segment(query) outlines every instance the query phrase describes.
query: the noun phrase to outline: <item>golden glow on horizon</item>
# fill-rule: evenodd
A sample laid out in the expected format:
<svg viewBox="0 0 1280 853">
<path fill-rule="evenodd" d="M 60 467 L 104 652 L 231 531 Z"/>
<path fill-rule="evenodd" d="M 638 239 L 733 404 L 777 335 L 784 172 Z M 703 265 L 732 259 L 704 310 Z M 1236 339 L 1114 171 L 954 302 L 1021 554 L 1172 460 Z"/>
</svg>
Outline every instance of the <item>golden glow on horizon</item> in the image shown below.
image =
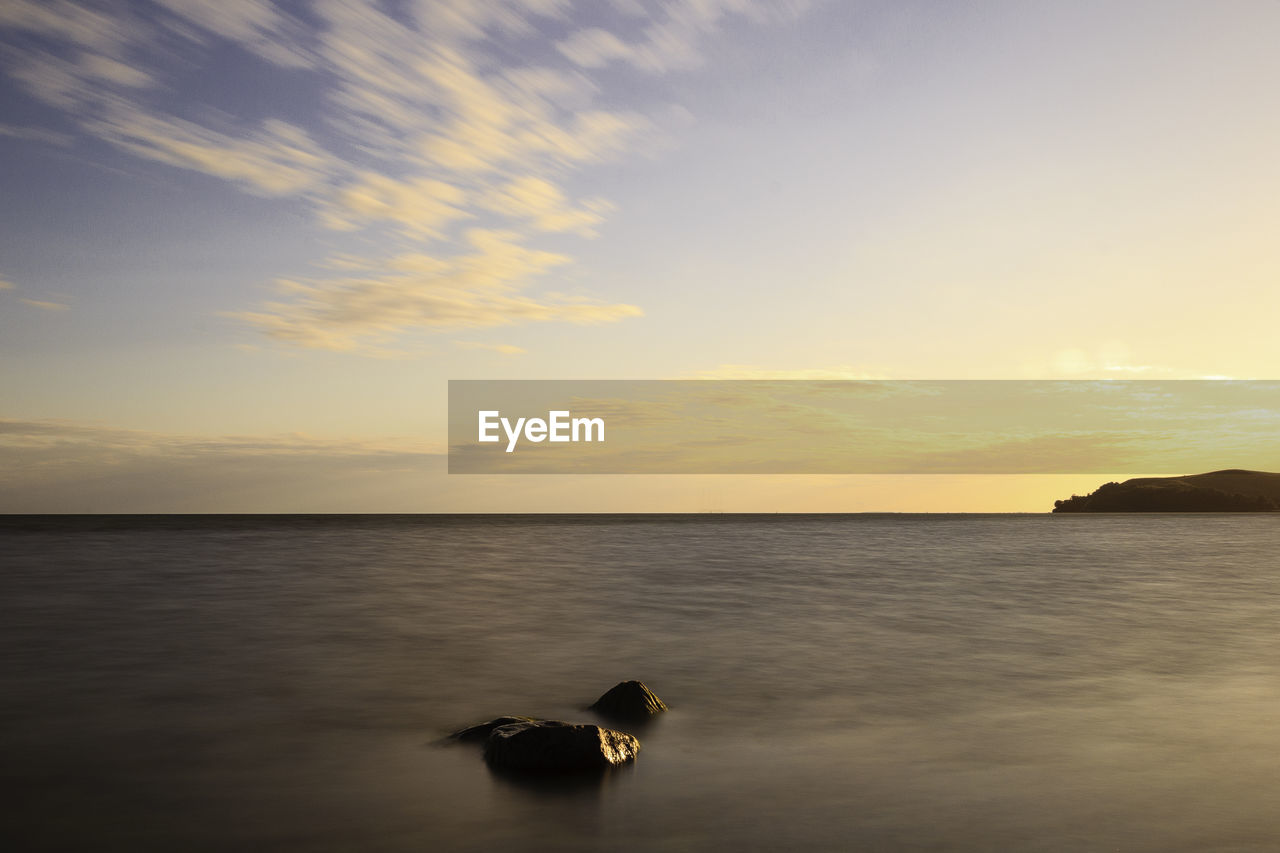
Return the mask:
<svg viewBox="0 0 1280 853">
<path fill-rule="evenodd" d="M 1 209 L 0 358 L 0 505 L 12 510 L 94 507 L 429 511 L 532 508 L 701 511 L 1042 509 L 1064 493 L 1047 481 L 902 481 L 708 480 L 509 479 L 496 492 L 443 475 L 446 380 L 471 378 L 1168 379 L 1280 377 L 1278 263 L 1280 113 L 1273 108 L 1280 6 L 1248 3 L 1228 15 L 1207 4 L 974 4 L 939 13 L 925 5 L 682 0 L 592 5 L 534 2 L 392 4 L 363 0 L 318 4 L 306 20 L 267 0 L 203 4 L 164 0 L 147 21 L 93 4 L 12 0 L 0 10 L 0 80 L 13 114 L 0 118 L 0 154 L 13 179 Z"/>
</svg>

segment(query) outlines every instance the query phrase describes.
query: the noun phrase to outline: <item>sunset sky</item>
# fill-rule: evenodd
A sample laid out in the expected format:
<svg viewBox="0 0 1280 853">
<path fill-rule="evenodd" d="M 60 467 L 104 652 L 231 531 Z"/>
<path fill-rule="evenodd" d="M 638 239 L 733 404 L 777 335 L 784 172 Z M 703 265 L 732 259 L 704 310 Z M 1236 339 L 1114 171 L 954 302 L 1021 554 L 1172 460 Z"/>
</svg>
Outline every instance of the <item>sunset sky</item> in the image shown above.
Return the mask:
<svg viewBox="0 0 1280 853">
<path fill-rule="evenodd" d="M 891 379 L 1274 378 L 1279 376 L 1280 234 L 1280 4 L 1269 2 L 764 2 L 760 0 L 397 0 L 354 2 L 0 0 L 0 512 L 561 511 L 1041 511 L 1102 477 L 447 476 L 445 469 L 447 379 L 887 378 Z"/>
</svg>

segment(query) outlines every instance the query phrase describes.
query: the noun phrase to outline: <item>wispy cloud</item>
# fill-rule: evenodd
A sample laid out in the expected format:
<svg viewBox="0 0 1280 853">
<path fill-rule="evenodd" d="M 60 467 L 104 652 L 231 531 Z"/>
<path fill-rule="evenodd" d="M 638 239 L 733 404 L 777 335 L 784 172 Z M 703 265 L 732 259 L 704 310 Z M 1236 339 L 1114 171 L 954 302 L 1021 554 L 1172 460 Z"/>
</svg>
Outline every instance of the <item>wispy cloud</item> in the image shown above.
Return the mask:
<svg viewBox="0 0 1280 853">
<path fill-rule="evenodd" d="M 68 310 L 70 306 L 64 302 L 48 300 L 41 300 L 18 296 L 18 302 L 31 308 L 45 311 L 58 312 Z M 0 277 L 0 291 L 20 292 L 14 283 Z"/>
<path fill-rule="evenodd" d="M 90 423 L 53 419 L 29 420 L 0 418 L 0 448 L 35 450 L 43 448 L 67 450 L 76 445 L 106 450 L 188 454 L 233 452 L 248 454 L 308 454 L 322 452 L 371 455 L 389 453 L 430 453 L 442 451 L 442 446 L 418 439 L 354 440 L 338 439 L 323 439 L 298 433 L 264 436 L 197 436 L 126 429 Z"/>
<path fill-rule="evenodd" d="M 69 306 L 63 303 L 25 298 L 19 298 L 20 302 L 30 307 L 47 311 L 63 311 L 68 310 Z"/>
<path fill-rule="evenodd" d="M 156 116 L 128 104 L 114 103 L 97 119 L 84 122 L 85 127 L 120 148 L 141 157 L 181 168 L 190 169 L 235 182 L 255 194 L 276 196 L 293 195 L 320 187 L 337 164 L 334 158 L 318 146 L 303 129 L 283 121 L 272 119 L 240 136 L 220 133 L 186 120 Z"/>
<path fill-rule="evenodd" d="M 340 190 L 324 208 L 321 219 L 327 227 L 338 230 L 355 230 L 369 223 L 394 223 L 402 235 L 412 238 L 441 237 L 443 227 L 454 221 L 474 217 L 460 205 L 466 202 L 466 193 L 458 187 L 440 180 L 420 177 L 409 181 L 399 181 L 377 173 L 366 172 Z"/>
<path fill-rule="evenodd" d="M 759 2 L 755 0 L 675 0 L 661 6 L 655 14 L 649 16 L 639 3 L 626 3 L 622 10 L 649 21 L 635 39 L 624 39 L 611 30 L 596 26 L 577 30 L 556 44 L 558 51 L 573 63 L 583 68 L 596 69 L 617 62 L 626 63 L 646 72 L 659 73 L 674 69 L 695 67 L 703 61 L 698 44 L 703 38 L 719 29 L 727 19 L 735 16 L 760 24 L 778 23 L 798 16 L 811 4 L 803 0 L 788 2 Z"/>
<path fill-rule="evenodd" d="M 202 41 L 211 35 L 237 42 L 261 58 L 284 67 L 306 67 L 312 64 L 311 57 L 303 45 L 304 29 L 300 21 L 278 8 L 268 0 L 222 0 L 212 3 L 202 0 L 155 0 L 159 4 L 190 26 L 185 31 L 189 38 Z"/>
<path fill-rule="evenodd" d="M 439 469 L 442 446 L 409 437 L 376 440 L 324 439 L 297 434 L 258 436 L 201 436 L 121 429 L 101 425 L 55 420 L 27 421 L 0 418 L 0 512 L 206 512 L 230 505 L 262 512 L 335 511 L 367 499 L 383 510 L 398 508 L 394 497 L 387 503 L 387 482 L 411 486 Z"/>
<path fill-rule="evenodd" d="M 410 253 L 391 258 L 382 266 L 363 270 L 361 275 L 279 281 L 283 299 L 266 304 L 261 310 L 234 315 L 276 339 L 315 348 L 357 352 L 367 345 L 386 346 L 398 335 L 409 330 L 485 328 L 537 322 L 563 322 L 581 325 L 606 323 L 643 314 L 637 306 L 573 300 L 561 297 L 534 297 L 523 292 L 529 280 L 570 260 L 566 256 L 522 246 L 517 233 L 474 229 L 465 235 L 471 251 L 451 256 Z"/>
<path fill-rule="evenodd" d="M 585 68 L 597 68 L 602 67 L 616 60 L 631 60 L 636 54 L 638 50 L 624 42 L 611 32 L 596 27 L 576 31 L 569 37 L 558 43 L 557 49 L 572 62 Z"/>
<path fill-rule="evenodd" d="M 364 335 L 381 340 L 423 328 L 503 325 L 530 322 L 610 322 L 641 313 L 636 308 L 516 293 L 532 278 L 551 275 L 571 258 L 526 247 L 499 252 L 513 266 L 496 291 L 472 268 L 498 262 L 493 251 L 477 262 L 472 233 L 509 232 L 505 246 L 525 245 L 547 233 L 594 237 L 614 207 L 605 197 L 575 198 L 566 188 L 581 169 L 654 147 L 675 110 L 630 98 L 635 89 L 607 65 L 620 63 L 645 76 L 698 65 L 701 43 L 733 18 L 763 24 L 796 15 L 804 6 L 741 0 L 681 0 L 648 5 L 626 0 L 592 8 L 592 27 L 574 31 L 569 0 L 413 0 L 393 7 L 373 0 L 319 0 L 304 9 L 265 0 L 159 0 L 148 15 L 129 5 L 104 7 L 70 0 L 13 0 L 0 8 L 3 67 L 28 95 L 61 112 L 63 122 L 143 160 L 212 175 L 256 195 L 292 198 L 310 207 L 322 230 L 365 233 L 393 249 L 371 263 L 388 267 L 403 254 L 428 254 L 450 270 L 427 279 L 367 277 L 306 283 L 281 299 L 236 315 L 277 339 L 299 345 L 356 349 Z M 246 51 L 240 69 L 310 92 L 310 100 L 235 99 L 179 88 L 201 62 L 227 62 L 229 44 Z M 0 132 L 34 138 L 62 131 L 24 128 Z"/>
<path fill-rule="evenodd" d="M 71 145 L 72 137 L 68 134 L 62 132 L 41 128 L 22 126 L 0 123 L 0 137 L 6 137 L 39 142 L 64 147 Z"/>
<path fill-rule="evenodd" d="M 610 202 L 602 199 L 589 199 L 579 208 L 570 207 L 561 190 L 549 181 L 531 176 L 526 176 L 492 189 L 482 201 L 488 209 L 526 223 L 536 230 L 553 232 L 572 231 L 588 236 L 594 235 L 593 226 L 603 221 L 605 215 L 611 208 Z"/>
</svg>

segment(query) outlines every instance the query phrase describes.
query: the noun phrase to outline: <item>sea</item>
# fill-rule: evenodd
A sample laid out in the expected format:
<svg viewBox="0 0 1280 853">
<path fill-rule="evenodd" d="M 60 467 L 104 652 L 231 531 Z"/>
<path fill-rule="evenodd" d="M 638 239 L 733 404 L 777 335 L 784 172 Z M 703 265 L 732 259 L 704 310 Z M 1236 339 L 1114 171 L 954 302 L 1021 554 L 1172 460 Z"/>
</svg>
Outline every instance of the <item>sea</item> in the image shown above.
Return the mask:
<svg viewBox="0 0 1280 853">
<path fill-rule="evenodd" d="M 1275 851 L 1280 840 L 1280 514 L 988 515 L 737 515 L 515 516 L 0 516 L 0 849 L 18 851 Z M 586 707 L 619 680 L 642 679 L 670 710 L 629 730 L 642 744 L 636 763 L 595 776 L 513 777 L 490 770 L 479 747 L 448 740 L 450 731 L 504 714 L 601 723 Z"/>
</svg>

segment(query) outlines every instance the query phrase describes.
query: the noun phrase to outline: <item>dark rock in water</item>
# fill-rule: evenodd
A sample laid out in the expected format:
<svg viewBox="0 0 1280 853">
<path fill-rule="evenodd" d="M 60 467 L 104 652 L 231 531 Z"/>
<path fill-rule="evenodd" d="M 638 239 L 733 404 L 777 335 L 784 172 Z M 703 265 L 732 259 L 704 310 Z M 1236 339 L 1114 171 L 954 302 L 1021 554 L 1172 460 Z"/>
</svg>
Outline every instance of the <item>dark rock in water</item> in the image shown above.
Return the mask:
<svg viewBox="0 0 1280 853">
<path fill-rule="evenodd" d="M 666 704 L 642 682 L 631 680 L 619 683 L 600 697 L 590 708 L 601 715 L 621 719 L 643 719 L 667 710 Z"/>
<path fill-rule="evenodd" d="M 520 723 L 536 722 L 536 718 L 520 716 L 502 716 L 486 722 L 477 724 L 454 732 L 449 735 L 450 739 L 466 742 L 481 742 L 487 739 L 494 729 L 502 726 Z"/>
<path fill-rule="evenodd" d="M 553 720 L 534 720 L 498 726 L 492 730 L 485 744 L 485 758 L 493 768 L 523 772 L 556 773 L 602 770 L 627 763 L 635 759 L 640 747 L 638 740 L 629 734 L 589 724 L 576 724 Z"/>
</svg>

